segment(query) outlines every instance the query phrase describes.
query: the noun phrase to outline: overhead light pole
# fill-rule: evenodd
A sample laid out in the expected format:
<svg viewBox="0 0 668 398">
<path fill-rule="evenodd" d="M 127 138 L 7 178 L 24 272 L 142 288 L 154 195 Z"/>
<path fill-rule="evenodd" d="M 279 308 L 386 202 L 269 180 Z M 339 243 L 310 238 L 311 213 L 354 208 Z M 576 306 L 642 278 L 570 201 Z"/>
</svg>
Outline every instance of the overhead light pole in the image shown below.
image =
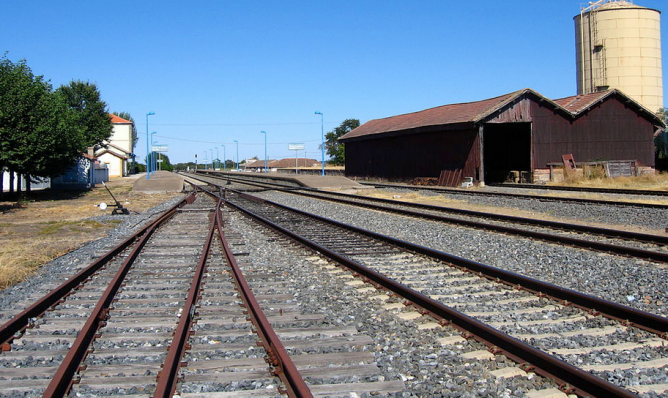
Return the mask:
<svg viewBox="0 0 668 398">
<path fill-rule="evenodd" d="M 265 148 L 264 167 L 264 171 L 265 173 L 269 172 L 267 170 L 267 134 L 265 131 L 261 131 L 261 134 L 264 134 L 265 144 Z"/>
<path fill-rule="evenodd" d="M 151 171 L 154 173 L 157 168 L 157 163 L 155 157 L 154 151 L 152 150 L 153 148 L 151 148 L 151 152 L 152 156 L 151 155 L 152 162 Z M 153 146 L 155 143 L 152 138 L 154 134 L 157 134 L 157 132 L 152 132 L 151 135 L 151 147 L 153 147 Z"/>
<path fill-rule="evenodd" d="M 149 142 L 150 138 L 149 133 L 149 128 L 148 117 L 151 115 L 155 115 L 155 113 L 153 112 L 148 112 L 146 115 L 146 125 L 147 145 L 146 166 L 147 175 L 147 179 L 150 179 L 150 172 L 149 153 Z"/>
<path fill-rule="evenodd" d="M 236 143 L 236 171 L 239 171 L 239 162 L 238 145 L 238 140 L 236 140 L 232 141 Z"/>
<path fill-rule="evenodd" d="M 220 164 L 220 162 L 218 149 L 217 145 L 216 147 L 213 148 L 216 149 L 216 160 L 218 160 Z M 214 171 L 215 169 L 215 163 L 214 165 Z"/>
<path fill-rule="evenodd" d="M 319 114 L 321 117 L 321 150 L 322 168 L 321 175 L 325 177 L 325 170 L 324 149 L 324 120 L 323 113 L 316 110 L 315 114 Z"/>
<path fill-rule="evenodd" d="M 223 161 L 223 171 L 226 171 L 226 149 L 225 145 L 221 145 L 223 148 L 224 153 L 223 158 L 224 158 Z"/>
</svg>

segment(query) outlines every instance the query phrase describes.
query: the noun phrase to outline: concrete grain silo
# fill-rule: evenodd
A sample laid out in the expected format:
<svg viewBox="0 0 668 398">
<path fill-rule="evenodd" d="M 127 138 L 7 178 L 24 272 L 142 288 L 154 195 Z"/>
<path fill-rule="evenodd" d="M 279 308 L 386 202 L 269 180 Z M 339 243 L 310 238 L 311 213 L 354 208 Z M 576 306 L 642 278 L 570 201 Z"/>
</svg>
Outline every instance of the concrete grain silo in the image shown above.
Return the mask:
<svg viewBox="0 0 668 398">
<path fill-rule="evenodd" d="M 628 95 L 653 113 L 663 106 L 662 64 L 660 30 L 660 11 L 639 6 L 628 1 L 618 0 L 602 0 L 591 3 L 574 17 L 576 32 L 577 94 L 587 94 L 616 88 Z"/>
</svg>

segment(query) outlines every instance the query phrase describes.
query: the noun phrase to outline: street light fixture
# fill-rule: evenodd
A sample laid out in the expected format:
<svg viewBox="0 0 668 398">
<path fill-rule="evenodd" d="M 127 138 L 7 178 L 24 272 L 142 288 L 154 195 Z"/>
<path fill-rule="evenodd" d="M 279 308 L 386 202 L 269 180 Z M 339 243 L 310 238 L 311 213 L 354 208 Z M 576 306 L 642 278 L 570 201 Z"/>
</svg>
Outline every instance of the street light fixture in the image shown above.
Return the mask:
<svg viewBox="0 0 668 398">
<path fill-rule="evenodd" d="M 267 170 L 267 134 L 265 131 L 261 131 L 261 134 L 264 134 L 265 144 L 265 154 L 264 171 L 265 173 L 269 172 Z"/>
<path fill-rule="evenodd" d="M 223 171 L 226 171 L 226 149 L 225 145 L 221 145 L 223 148 L 224 153 L 223 158 L 224 158 L 223 161 Z"/>
<path fill-rule="evenodd" d="M 239 162 L 238 145 L 238 140 L 236 140 L 232 141 L 236 143 L 236 171 L 239 171 Z"/>
<path fill-rule="evenodd" d="M 153 147 L 155 143 L 153 140 L 153 135 L 158 133 L 156 132 L 152 132 L 151 135 L 151 151 L 152 157 L 151 155 L 152 163 L 151 170 L 155 175 L 155 171 L 157 168 L 157 164 L 155 155 L 153 149 Z"/>
<path fill-rule="evenodd" d="M 325 171 L 324 150 L 324 122 L 323 113 L 316 110 L 315 114 L 319 114 L 321 117 L 321 150 L 322 168 L 321 175 L 325 177 Z"/>
<path fill-rule="evenodd" d="M 147 179 L 150 179 L 150 174 L 149 155 L 149 142 L 150 138 L 149 133 L 149 128 L 148 117 L 151 115 L 155 115 L 155 113 L 153 112 L 148 112 L 146 115 L 146 125 L 147 145 L 146 165 L 147 171 Z"/>
</svg>

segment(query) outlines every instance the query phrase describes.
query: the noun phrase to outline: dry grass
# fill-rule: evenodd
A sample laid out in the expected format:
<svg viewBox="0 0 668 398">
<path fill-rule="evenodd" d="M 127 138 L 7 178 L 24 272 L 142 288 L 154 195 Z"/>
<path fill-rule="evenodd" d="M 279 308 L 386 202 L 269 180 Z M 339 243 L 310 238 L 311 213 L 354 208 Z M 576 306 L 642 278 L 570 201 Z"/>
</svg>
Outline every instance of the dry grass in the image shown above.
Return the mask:
<svg viewBox="0 0 668 398">
<path fill-rule="evenodd" d="M 108 230 L 122 222 L 121 216 L 116 220 L 100 222 L 87 219 L 104 214 L 111 214 L 111 208 L 102 211 L 96 206 L 101 202 L 114 203 L 109 194 L 104 187 L 97 187 L 90 191 L 74 193 L 54 193 L 34 192 L 29 198 L 11 202 L 0 202 L 0 285 L 1 289 L 21 281 L 34 274 L 40 266 L 89 242 L 105 236 Z M 126 208 L 132 212 L 140 213 L 181 194 L 175 193 L 147 194 L 132 192 L 132 187 L 136 178 L 117 178 L 107 184 L 115 197 Z"/>
<path fill-rule="evenodd" d="M 668 190 L 668 173 L 658 173 L 654 174 L 648 174 L 635 177 L 625 177 L 607 178 L 603 177 L 589 178 L 585 178 L 581 176 L 575 176 L 567 177 L 565 181 L 560 183 L 553 183 L 549 185 L 569 186 L 619 189 L 661 190 Z"/>
<path fill-rule="evenodd" d="M 356 191 L 352 192 L 359 196 L 363 196 L 373 198 L 390 199 L 400 201 L 415 203 L 424 203 L 428 202 L 432 204 L 443 204 L 451 205 L 457 203 L 466 203 L 465 201 L 448 198 L 441 196 L 423 196 L 416 192 L 404 193 L 406 192 L 394 193 L 386 191 L 378 191 L 371 189 L 366 189 L 364 190 Z"/>
</svg>

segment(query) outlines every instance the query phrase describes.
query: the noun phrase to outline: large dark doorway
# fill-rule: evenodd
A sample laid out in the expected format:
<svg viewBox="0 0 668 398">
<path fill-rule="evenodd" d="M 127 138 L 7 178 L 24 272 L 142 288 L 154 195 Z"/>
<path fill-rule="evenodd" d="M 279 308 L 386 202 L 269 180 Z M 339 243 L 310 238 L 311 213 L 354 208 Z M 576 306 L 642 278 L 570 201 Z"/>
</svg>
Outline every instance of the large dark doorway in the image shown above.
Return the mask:
<svg viewBox="0 0 668 398">
<path fill-rule="evenodd" d="M 484 177 L 486 183 L 494 183 L 505 182 L 515 176 L 527 182 L 531 175 L 531 123 L 490 123 L 484 125 L 483 136 L 483 145 Z"/>
</svg>

